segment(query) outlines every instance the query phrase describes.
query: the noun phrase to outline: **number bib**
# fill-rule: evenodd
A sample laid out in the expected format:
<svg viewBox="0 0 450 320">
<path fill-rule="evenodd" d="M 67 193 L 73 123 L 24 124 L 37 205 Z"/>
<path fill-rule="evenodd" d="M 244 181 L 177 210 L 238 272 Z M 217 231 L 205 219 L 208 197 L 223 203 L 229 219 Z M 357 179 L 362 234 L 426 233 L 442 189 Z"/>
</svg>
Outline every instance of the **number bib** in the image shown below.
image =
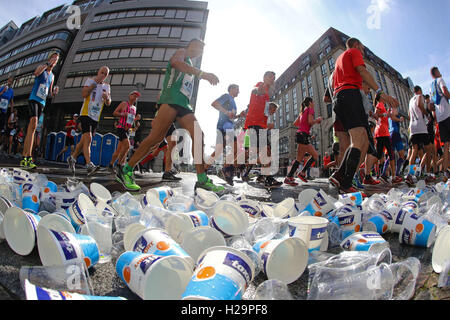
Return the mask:
<svg viewBox="0 0 450 320">
<path fill-rule="evenodd" d="M 187 74 L 184 77 L 183 82 L 181 87 L 180 92 L 184 95 L 190 100 L 192 98 L 194 83 L 194 76 Z"/>
<path fill-rule="evenodd" d="M 1 99 L 0 102 L 0 108 L 2 111 L 6 111 L 8 107 L 9 103 L 10 102 L 6 99 Z"/>
<path fill-rule="evenodd" d="M 46 84 L 40 84 L 40 85 L 37 91 L 36 96 L 43 100 L 46 100 L 48 93 L 48 86 L 47 88 Z"/>
<path fill-rule="evenodd" d="M 136 109 L 133 105 L 130 109 L 130 111 L 127 115 L 127 125 L 132 126 L 133 126 L 136 115 Z"/>
<path fill-rule="evenodd" d="M 74 137 L 75 137 L 76 133 L 76 132 L 73 128 L 71 131 L 71 136 Z"/>
<path fill-rule="evenodd" d="M 93 104 L 89 106 L 89 110 L 88 114 L 90 118 L 95 120 L 96 122 L 100 118 L 101 108 L 99 105 L 94 103 L 95 104 Z"/>
</svg>

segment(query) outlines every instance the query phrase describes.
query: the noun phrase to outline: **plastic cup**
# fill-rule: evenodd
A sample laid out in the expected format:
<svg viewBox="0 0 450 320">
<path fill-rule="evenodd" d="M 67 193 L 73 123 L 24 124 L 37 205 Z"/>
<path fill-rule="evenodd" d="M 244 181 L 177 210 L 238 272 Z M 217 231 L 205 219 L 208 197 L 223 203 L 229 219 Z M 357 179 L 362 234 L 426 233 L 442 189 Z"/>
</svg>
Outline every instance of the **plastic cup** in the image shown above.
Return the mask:
<svg viewBox="0 0 450 320">
<path fill-rule="evenodd" d="M 101 202 L 105 204 L 109 203 L 111 201 L 112 197 L 110 192 L 103 186 L 97 183 L 91 183 L 90 188 L 90 196 L 93 202 L 96 203 Z"/>
<path fill-rule="evenodd" d="M 301 192 L 298 197 L 299 203 L 302 208 L 305 208 L 310 202 L 314 200 L 314 199 L 317 194 L 317 190 L 313 189 L 306 189 Z"/>
<path fill-rule="evenodd" d="M 183 238 L 185 233 L 191 229 L 203 226 L 209 226 L 209 219 L 205 212 L 199 211 L 192 211 L 194 212 L 181 213 L 177 213 L 168 218 L 165 229 L 172 238 L 179 243 L 182 243 Z"/>
<path fill-rule="evenodd" d="M 238 250 L 227 247 L 214 247 L 208 249 L 202 253 L 198 261 L 198 265 L 191 280 L 188 285 L 182 297 L 183 300 L 241 300 L 243 294 L 248 286 L 254 278 L 254 265 L 250 258 L 245 254 Z"/>
<path fill-rule="evenodd" d="M 39 226 L 37 227 L 42 226 L 55 231 L 72 233 L 76 233 L 76 231 L 72 225 L 70 219 L 67 215 L 57 212 L 59 213 L 49 214 L 43 217 L 39 222 Z"/>
<path fill-rule="evenodd" d="M 306 268 L 308 261 L 308 248 L 304 241 L 296 237 L 288 238 L 263 242 L 259 242 L 253 246 L 253 250 L 258 253 L 262 264 L 264 272 L 269 279 L 276 279 L 288 284 L 295 282 L 303 273 Z"/>
<path fill-rule="evenodd" d="M 414 214 L 406 215 L 403 221 L 402 228 L 399 234 L 399 243 L 405 244 L 419 246 L 428 248 L 434 243 L 436 235 L 436 225 Z"/>
<path fill-rule="evenodd" d="M 32 284 L 26 279 L 24 287 L 27 300 L 74 300 L 78 301 L 83 300 L 126 300 L 125 298 L 119 297 L 92 296 L 69 292 L 43 288 L 36 286 Z"/>
<path fill-rule="evenodd" d="M 3 228 L 6 240 L 11 249 L 16 253 L 22 256 L 27 256 L 33 251 L 36 241 L 36 233 L 37 227 L 41 218 L 37 215 L 25 211 L 16 207 L 10 207 L 5 213 L 3 224 Z"/>
<path fill-rule="evenodd" d="M 124 217 L 119 217 L 115 219 L 114 220 L 115 227 L 117 232 L 120 232 L 125 233 L 127 227 L 133 224 L 139 224 L 141 217 L 137 216 L 133 217 L 126 216 Z"/>
<path fill-rule="evenodd" d="M 305 207 L 304 211 L 308 212 L 313 216 L 319 217 L 323 217 L 327 215 L 328 213 L 336 208 L 334 204 L 335 200 L 330 197 L 322 190 L 320 190 L 315 196 L 313 200 Z"/>
<path fill-rule="evenodd" d="M 391 229 L 390 227 L 391 232 L 400 233 L 403 223 L 404 220 L 407 215 L 411 215 L 412 213 L 399 207 L 400 208 L 391 208 L 393 207 L 389 208 L 389 212 L 391 213 L 393 219 L 391 225 Z"/>
<path fill-rule="evenodd" d="M 379 234 L 376 232 L 367 231 L 355 233 L 346 238 L 342 241 L 341 246 L 344 250 L 355 251 L 370 251 L 368 252 L 377 251 L 389 247 L 389 243 Z"/>
<path fill-rule="evenodd" d="M 362 211 L 352 208 L 346 207 L 346 210 L 340 210 L 337 215 L 342 232 L 342 237 L 345 238 L 356 232 L 360 232 L 362 229 L 362 221 L 363 215 Z"/>
<path fill-rule="evenodd" d="M 263 300 L 267 301 L 272 300 L 279 300 L 283 301 L 290 300 L 294 300 L 292 296 L 289 291 L 288 286 L 284 283 L 280 281 L 275 279 L 271 279 L 266 281 L 259 285 L 254 296 L 254 300 Z"/>
<path fill-rule="evenodd" d="M 440 275 L 438 285 L 439 288 L 446 288 L 450 287 L 450 260 L 447 260 L 444 266 L 443 270 Z"/>
<path fill-rule="evenodd" d="M 86 215 L 86 224 L 88 232 L 90 235 L 97 243 L 100 255 L 99 263 L 101 264 L 106 263 L 111 261 L 112 241 L 112 226 L 113 218 L 109 217 L 101 217 L 97 215 Z"/>
<path fill-rule="evenodd" d="M 55 200 L 56 209 L 59 210 L 65 210 L 69 208 L 76 200 L 76 196 L 74 193 L 64 192 L 57 192 L 52 194 Z"/>
<path fill-rule="evenodd" d="M 89 295 L 93 295 L 93 288 L 88 271 L 84 263 L 72 263 L 64 266 L 49 266 L 45 267 L 43 266 L 21 267 L 20 272 L 20 280 L 23 285 L 26 280 L 35 285 L 41 287 L 61 291 L 75 292 L 80 294 Z"/>
<path fill-rule="evenodd" d="M 97 264 L 100 259 L 98 245 L 92 237 L 83 235 L 67 233 L 68 232 L 59 232 L 45 228 L 47 227 L 39 226 L 37 231 L 38 237 L 38 245 L 39 255 L 43 266 L 59 266 L 69 264 L 76 262 L 84 262 L 87 268 L 91 268 Z"/>
<path fill-rule="evenodd" d="M 89 197 L 82 193 L 78 195 L 77 200 L 66 210 L 69 216 L 75 229 L 77 229 L 83 225 L 84 225 L 86 220 L 85 216 L 89 214 L 97 214 L 97 210 L 95 206 Z"/>
<path fill-rule="evenodd" d="M 276 218 L 285 219 L 291 218 L 297 216 L 298 212 L 295 206 L 295 200 L 292 198 L 288 198 L 283 201 L 274 207 L 274 214 Z"/>
<path fill-rule="evenodd" d="M 358 206 L 362 205 L 363 199 L 362 193 L 361 192 L 357 192 L 357 193 L 346 194 L 342 195 L 339 196 L 339 202 L 343 203 L 344 204 L 348 204 L 354 206 Z"/>
<path fill-rule="evenodd" d="M 261 213 L 262 209 L 260 205 L 255 201 L 245 199 L 240 201 L 239 200 L 238 204 L 250 217 L 255 218 L 259 217 Z"/>
<path fill-rule="evenodd" d="M 243 234 L 247 229 L 249 224 L 249 220 L 248 216 L 240 206 L 232 202 L 224 201 L 218 201 L 214 207 L 213 212 L 213 216 L 210 221 L 212 226 L 226 236 L 231 236 Z"/>
<path fill-rule="evenodd" d="M 164 204 L 165 208 L 166 208 L 170 211 L 181 212 L 191 212 L 196 210 L 194 203 L 194 199 L 192 198 L 181 195 L 174 195 L 174 196 L 167 198 Z"/>
<path fill-rule="evenodd" d="M 256 221 L 253 225 L 249 226 L 245 234 L 246 239 L 252 244 L 261 241 L 268 241 L 274 238 L 277 233 L 277 226 L 274 222 L 274 218 L 263 218 Z"/>
<path fill-rule="evenodd" d="M 185 289 L 192 275 L 192 267 L 186 260 L 176 256 L 171 256 L 163 257 L 151 254 L 145 254 L 137 252 L 125 252 L 119 258 L 116 263 L 116 272 L 124 283 L 136 294 L 144 300 L 180 300 Z"/>
<path fill-rule="evenodd" d="M 220 201 L 220 199 L 215 193 L 211 192 L 201 189 L 197 189 L 196 194 L 194 199 L 196 208 L 206 213 L 210 216 L 212 216 L 215 204 Z"/>
<path fill-rule="evenodd" d="M 124 239 L 124 244 L 126 251 L 133 251 L 147 254 L 153 254 L 159 256 L 177 256 L 184 259 L 189 262 L 192 267 L 194 267 L 194 261 L 179 244 L 168 235 L 164 230 L 160 229 L 152 228 L 154 229 L 146 229 L 138 233 L 133 237 L 128 238 L 133 240 L 129 241 Z"/>
<path fill-rule="evenodd" d="M 10 208 L 14 206 L 9 200 L 4 197 L 0 197 L 0 240 L 6 239 L 5 238 L 5 233 L 4 235 L 3 225 L 4 215 L 6 211 Z"/>
<path fill-rule="evenodd" d="M 327 227 L 328 242 L 329 246 L 334 247 L 339 246 L 343 239 L 342 232 L 339 221 L 339 219 L 336 215 L 335 217 L 330 217 L 328 226 Z"/>
<path fill-rule="evenodd" d="M 445 267 L 445 262 L 450 259 L 450 225 L 441 230 L 437 237 L 436 242 L 433 249 L 432 260 L 432 264 L 433 268 L 436 273 L 442 273 Z"/>
<path fill-rule="evenodd" d="M 393 274 L 395 283 L 393 295 L 393 300 L 410 300 L 414 296 L 415 288 L 417 280 L 420 270 L 420 262 L 417 258 L 411 257 L 406 260 L 396 263 L 389 265 L 390 269 Z"/>
<path fill-rule="evenodd" d="M 40 189 L 38 185 L 31 183 L 25 183 L 24 185 L 23 183 L 22 194 L 22 209 L 29 211 L 35 214 L 39 213 L 40 199 Z"/>
<path fill-rule="evenodd" d="M 19 169 L 14 169 L 13 172 L 13 182 L 19 185 L 22 185 L 28 182 L 29 182 L 30 176 L 31 175 L 27 172 L 23 170 Z"/>
<path fill-rule="evenodd" d="M 413 214 L 417 212 L 418 208 L 418 206 L 417 202 L 413 201 L 408 201 L 401 204 L 403 209 L 408 211 Z"/>
<path fill-rule="evenodd" d="M 220 232 L 213 228 L 209 227 L 199 227 L 188 231 L 185 233 L 181 247 L 191 256 L 194 261 L 197 261 L 203 251 L 213 247 L 221 247 L 226 246 L 226 242 L 223 236 Z"/>
<path fill-rule="evenodd" d="M 289 219 L 289 235 L 292 237 L 297 237 L 301 239 L 306 245 L 309 251 L 313 251 L 320 250 L 327 228 L 329 222 L 326 218 L 307 216 L 302 216 Z"/>
<path fill-rule="evenodd" d="M 147 191 L 146 196 L 149 195 L 153 195 L 147 199 L 154 199 L 155 197 L 159 200 L 162 205 L 165 205 L 165 203 L 170 197 L 174 196 L 174 191 L 169 187 L 161 187 L 157 188 L 151 189 Z"/>
<path fill-rule="evenodd" d="M 364 219 L 362 227 L 364 231 L 372 231 L 380 233 L 378 234 L 383 234 L 387 233 L 390 229 L 393 221 L 393 219 L 391 215 L 388 211 L 385 210 L 378 213 L 372 214 L 367 217 L 367 220 L 365 216 L 364 215 Z"/>
</svg>

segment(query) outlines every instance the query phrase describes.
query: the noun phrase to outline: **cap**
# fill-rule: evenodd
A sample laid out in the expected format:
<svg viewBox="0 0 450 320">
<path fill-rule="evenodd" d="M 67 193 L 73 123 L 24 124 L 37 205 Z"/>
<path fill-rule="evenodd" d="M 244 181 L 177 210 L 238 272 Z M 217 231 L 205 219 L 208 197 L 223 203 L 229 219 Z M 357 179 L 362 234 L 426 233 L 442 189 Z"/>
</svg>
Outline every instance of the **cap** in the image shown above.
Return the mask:
<svg viewBox="0 0 450 320">
<path fill-rule="evenodd" d="M 79 117 L 79 115 L 77 114 L 72 115 L 75 117 Z"/>
<path fill-rule="evenodd" d="M 138 91 L 134 91 L 129 94 L 130 96 L 134 94 L 138 96 L 136 97 L 140 97 L 141 95 Z"/>
</svg>

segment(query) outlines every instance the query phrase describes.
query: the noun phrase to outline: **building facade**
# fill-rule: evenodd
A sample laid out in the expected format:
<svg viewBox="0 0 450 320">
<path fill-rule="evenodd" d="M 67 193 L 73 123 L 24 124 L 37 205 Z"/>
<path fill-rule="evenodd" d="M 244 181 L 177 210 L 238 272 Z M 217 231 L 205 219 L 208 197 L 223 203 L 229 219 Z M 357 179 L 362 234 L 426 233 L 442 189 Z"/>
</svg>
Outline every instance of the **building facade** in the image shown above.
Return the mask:
<svg viewBox="0 0 450 320">
<path fill-rule="evenodd" d="M 280 108 L 273 118 L 276 128 L 280 130 L 280 167 L 283 175 L 292 160 L 296 159 L 297 149 L 295 136 L 297 128 L 292 125 L 297 118 L 301 109 L 301 103 L 307 96 L 314 99 L 316 117 L 321 116 L 324 120 L 321 125 L 317 125 L 312 128 L 312 142 L 319 154 L 321 163 L 325 152 L 332 153 L 333 137 L 332 105 L 323 103 L 323 98 L 331 74 L 334 70 L 336 60 L 346 49 L 346 42 L 350 37 L 331 27 L 277 79 L 275 86 L 275 93 L 272 100 L 278 103 Z M 397 98 L 400 103 L 400 114 L 407 116 L 409 101 L 413 95 L 408 80 L 404 79 L 401 74 L 384 61 L 375 55 L 370 49 L 366 48 L 365 57 L 366 67 L 382 89 L 388 94 Z M 402 122 L 401 127 L 402 139 L 407 140 L 407 122 Z"/>
</svg>

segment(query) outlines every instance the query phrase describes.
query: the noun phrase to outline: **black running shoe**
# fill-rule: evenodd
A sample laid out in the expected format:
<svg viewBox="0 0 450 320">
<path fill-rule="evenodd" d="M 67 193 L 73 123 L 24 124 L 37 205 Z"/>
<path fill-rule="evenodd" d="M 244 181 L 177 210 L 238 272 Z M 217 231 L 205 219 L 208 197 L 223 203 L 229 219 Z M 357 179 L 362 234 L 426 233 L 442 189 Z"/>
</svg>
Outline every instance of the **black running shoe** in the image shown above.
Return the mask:
<svg viewBox="0 0 450 320">
<path fill-rule="evenodd" d="M 267 176 L 265 179 L 264 186 L 269 189 L 278 188 L 282 186 L 283 184 L 283 182 L 280 182 L 275 179 L 271 176 Z"/>
<path fill-rule="evenodd" d="M 165 172 L 162 177 L 162 180 L 165 181 L 181 181 L 182 179 L 183 178 L 176 177 L 173 173 L 172 171 L 168 171 L 170 172 Z"/>
</svg>

